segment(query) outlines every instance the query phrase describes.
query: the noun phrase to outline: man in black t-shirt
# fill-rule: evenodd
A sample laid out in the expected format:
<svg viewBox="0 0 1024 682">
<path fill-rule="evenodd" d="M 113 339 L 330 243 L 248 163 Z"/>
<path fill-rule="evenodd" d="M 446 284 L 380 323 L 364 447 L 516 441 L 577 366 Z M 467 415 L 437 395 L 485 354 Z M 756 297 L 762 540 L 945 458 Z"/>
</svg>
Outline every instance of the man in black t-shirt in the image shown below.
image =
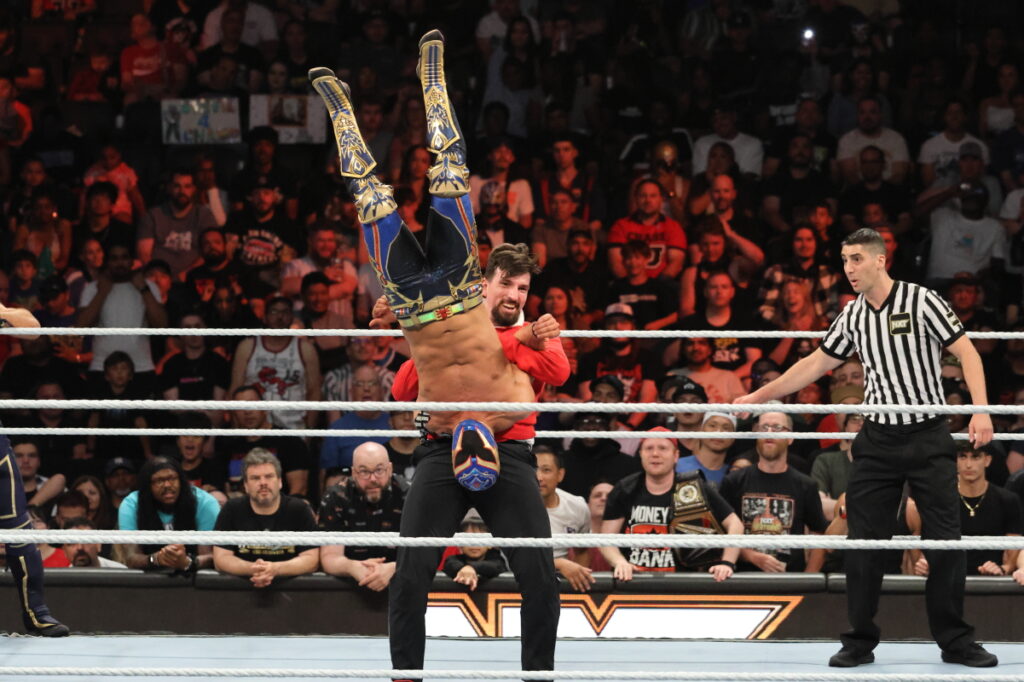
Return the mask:
<svg viewBox="0 0 1024 682">
<path fill-rule="evenodd" d="M 526 308 L 529 320 L 539 317 L 543 293 L 551 286 L 558 286 L 568 293 L 570 300 L 570 313 L 583 313 L 591 324 L 598 321 L 608 301 L 608 283 L 611 278 L 604 259 L 597 259 L 597 245 L 590 230 L 572 230 L 567 235 L 568 257 L 551 260 L 532 285 Z"/>
<path fill-rule="evenodd" d="M 283 483 L 280 463 L 274 455 L 261 448 L 245 456 L 242 473 L 246 496 L 233 498 L 222 508 L 215 527 L 216 531 L 282 531 L 303 532 L 316 531 L 316 521 L 310 508 L 303 500 L 281 493 Z M 255 588 L 266 588 L 278 577 L 288 577 L 313 573 L 319 566 L 319 547 L 273 544 L 253 545 L 219 545 L 214 547 L 214 565 L 217 570 L 227 574 L 248 577 Z"/>
<path fill-rule="evenodd" d="M 639 343 L 628 337 L 603 339 L 600 347 L 582 356 L 579 361 L 578 376 L 587 378 L 579 384 L 579 397 L 589 401 L 592 396 L 590 385 L 592 380 L 605 375 L 613 375 L 621 381 L 625 390 L 624 402 L 654 402 L 658 396 L 654 378 L 661 373 L 648 355 L 643 354 Z M 636 330 L 636 324 L 632 307 L 622 303 L 613 303 L 605 310 L 605 328 L 615 330 Z M 626 422 L 635 428 L 646 418 L 646 413 L 639 412 L 629 416 Z"/>
<path fill-rule="evenodd" d="M 320 530 L 334 532 L 396 532 L 399 527 L 406 492 L 393 475 L 393 469 L 386 449 L 377 442 L 365 442 L 353 451 L 352 477 L 343 485 L 336 485 L 326 490 L 320 505 L 318 526 Z M 332 545 L 323 547 L 321 559 L 324 572 L 341 577 L 351 577 L 361 586 L 378 592 L 386 589 L 395 571 L 396 549 L 392 547 L 366 547 Z"/>
<path fill-rule="evenodd" d="M 691 532 L 685 526 L 697 526 L 700 532 L 742 534 L 742 525 L 730 506 L 716 490 L 704 484 L 702 476 L 677 477 L 674 471 L 680 453 L 673 439 L 654 437 L 643 440 L 640 446 L 639 456 L 643 470 L 620 480 L 608 496 L 600 532 L 655 535 Z M 625 549 L 604 546 L 599 550 L 611 566 L 616 580 L 630 581 L 635 571 L 668 572 L 709 565 L 707 553 L 678 552 L 662 547 L 637 547 Z M 720 561 L 712 561 L 708 570 L 719 581 L 732 575 L 739 550 L 735 548 L 725 548 Z M 651 431 L 667 431 L 662 426 Z"/>
<path fill-rule="evenodd" d="M 958 491 L 960 498 L 961 533 L 965 536 L 1018 536 L 1024 534 L 1024 517 L 1020 499 L 1012 492 L 987 480 L 986 473 L 992 461 L 992 457 L 987 448 L 974 448 L 969 442 L 959 441 L 957 449 Z M 1012 575 L 1024 579 L 1024 566 L 1017 551 L 989 550 L 967 550 L 967 571 L 968 575 L 1001 576 Z M 928 561 L 919 550 L 911 550 L 915 575 L 927 576 L 929 571 Z M 911 533 L 921 534 L 921 521 L 915 505 L 907 512 L 907 520 Z"/>
<path fill-rule="evenodd" d="M 224 463 L 215 458 L 208 458 L 203 455 L 209 436 L 196 436 L 178 435 L 175 440 L 173 457 L 180 462 L 187 480 L 193 485 L 210 493 L 222 504 L 226 501 L 226 468 Z M 202 412 L 185 412 L 178 415 L 177 426 L 182 429 L 210 429 L 212 425 L 208 415 Z"/>
<path fill-rule="evenodd" d="M 636 323 L 639 328 L 649 330 L 664 329 L 678 320 L 678 285 L 661 279 L 650 279 L 647 274 L 647 266 L 651 258 L 651 247 L 643 240 L 630 240 L 621 248 L 622 262 L 627 276 L 613 282 L 609 291 L 610 298 L 614 301 L 629 305 L 636 315 Z"/>
<path fill-rule="evenodd" d="M 179 338 L 182 351 L 170 357 L 163 365 L 158 375 L 158 385 L 164 400 L 223 400 L 230 383 L 230 365 L 222 356 L 206 348 L 205 336 L 188 335 Z M 179 328 L 206 328 L 206 323 L 198 313 L 188 313 L 182 316 L 178 324 Z M 211 412 L 211 419 L 219 420 L 220 412 Z"/>
<path fill-rule="evenodd" d="M 251 298 L 263 298 L 279 289 L 281 284 L 281 265 L 283 261 L 300 254 L 303 248 L 303 241 L 296 226 L 279 205 L 282 199 L 281 189 L 273 179 L 266 176 L 261 176 L 253 181 L 253 187 L 248 195 L 249 209 L 232 214 L 226 226 L 229 244 L 234 244 L 236 249 L 240 283 L 245 294 Z"/>
<path fill-rule="evenodd" d="M 777 234 L 784 235 L 790 232 L 795 224 L 794 211 L 797 207 L 811 208 L 826 201 L 834 214 L 837 207 L 835 190 L 828 178 L 821 173 L 813 169 L 813 143 L 809 136 L 802 134 L 795 134 L 789 139 L 786 156 L 787 162 L 777 174 L 765 182 L 762 208 L 766 222 L 773 227 Z"/>
<path fill-rule="evenodd" d="M 737 510 L 747 534 L 782 535 L 803 535 L 809 532 L 823 533 L 828 525 L 823 513 L 817 487 L 814 480 L 790 467 L 787 460 L 787 451 L 792 439 L 758 439 L 756 449 L 759 457 L 756 465 L 741 469 L 728 475 L 720 486 L 720 491 L 725 500 Z M 808 563 L 802 550 L 775 550 L 771 552 L 743 549 L 740 558 L 748 570 L 759 570 L 770 573 L 789 572 L 819 572 L 822 556 Z M 778 412 L 760 414 L 755 425 L 757 431 L 792 431 L 793 423 L 788 414 Z"/>
<path fill-rule="evenodd" d="M 890 222 L 895 232 L 901 234 L 912 227 L 909 197 L 905 191 L 894 184 L 882 179 L 886 161 L 884 152 L 876 146 L 870 145 L 863 148 L 859 155 L 861 182 L 848 188 L 839 198 L 838 212 L 843 229 L 847 232 L 851 232 L 864 224 L 864 208 L 870 204 L 880 205 L 884 212 L 884 221 Z"/>
</svg>

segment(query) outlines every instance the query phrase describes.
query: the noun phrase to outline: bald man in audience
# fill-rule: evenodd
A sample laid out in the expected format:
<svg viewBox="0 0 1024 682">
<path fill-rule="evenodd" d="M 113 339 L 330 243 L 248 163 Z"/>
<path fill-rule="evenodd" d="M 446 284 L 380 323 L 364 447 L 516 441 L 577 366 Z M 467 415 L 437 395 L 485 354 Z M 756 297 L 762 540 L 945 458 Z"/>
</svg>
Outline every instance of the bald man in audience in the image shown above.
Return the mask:
<svg viewBox="0 0 1024 682">
<path fill-rule="evenodd" d="M 319 529 L 323 531 L 394 532 L 398 530 L 405 497 L 405 488 L 393 474 L 392 466 L 386 448 L 379 443 L 367 441 L 357 446 L 353 453 L 352 476 L 345 483 L 330 487 L 324 494 L 319 510 Z M 391 547 L 365 547 L 333 545 L 323 547 L 321 554 L 322 569 L 328 574 L 355 579 L 358 585 L 376 591 L 381 591 L 387 588 L 395 572 L 396 549 Z"/>
</svg>

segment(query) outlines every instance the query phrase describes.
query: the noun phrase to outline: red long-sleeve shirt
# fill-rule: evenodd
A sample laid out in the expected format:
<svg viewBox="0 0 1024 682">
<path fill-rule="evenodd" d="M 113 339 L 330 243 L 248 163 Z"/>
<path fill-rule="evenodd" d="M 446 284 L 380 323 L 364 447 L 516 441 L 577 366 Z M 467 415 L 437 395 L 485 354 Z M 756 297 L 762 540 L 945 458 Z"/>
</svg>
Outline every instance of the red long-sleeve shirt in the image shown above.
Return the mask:
<svg viewBox="0 0 1024 682">
<path fill-rule="evenodd" d="M 538 351 L 523 344 L 515 338 L 515 333 L 521 326 L 496 328 L 505 354 L 508 359 L 531 377 L 533 390 L 538 397 L 542 394 L 545 384 L 560 386 L 567 380 L 570 374 L 570 366 L 560 340 L 556 339 L 547 339 L 544 350 Z M 399 401 L 415 401 L 418 395 L 418 386 L 419 378 L 413 360 L 404 362 L 396 374 L 392 388 L 392 396 Z M 535 433 L 536 413 L 531 413 L 528 417 L 518 422 L 509 429 L 494 435 L 498 441 L 533 439 Z"/>
</svg>

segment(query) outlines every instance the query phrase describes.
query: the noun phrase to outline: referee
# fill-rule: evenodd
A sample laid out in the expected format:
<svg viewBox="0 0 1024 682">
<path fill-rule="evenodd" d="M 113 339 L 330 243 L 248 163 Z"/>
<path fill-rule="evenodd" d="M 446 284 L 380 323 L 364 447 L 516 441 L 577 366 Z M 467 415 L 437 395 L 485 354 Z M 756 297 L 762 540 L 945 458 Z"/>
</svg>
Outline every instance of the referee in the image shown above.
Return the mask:
<svg viewBox="0 0 1024 682">
<path fill-rule="evenodd" d="M 850 234 L 843 242 L 841 253 L 845 273 L 857 295 L 833 322 L 819 348 L 766 386 L 738 399 L 736 403 L 762 403 L 794 393 L 857 353 L 864 365 L 866 381 L 865 406 L 944 404 L 940 381 L 940 358 L 945 347 L 960 360 L 974 405 L 987 405 L 985 382 L 981 360 L 954 312 L 936 292 L 918 285 L 891 279 L 885 269 L 885 244 L 880 234 L 866 227 Z M 846 498 L 850 539 L 889 539 L 893 536 L 904 482 L 908 482 L 922 517 L 922 539 L 960 539 L 960 523 L 955 444 L 941 415 L 891 412 L 873 413 L 866 409 L 866 422 L 852 444 L 853 463 Z M 974 667 L 994 667 L 999 660 L 974 641 L 974 630 L 962 617 L 966 567 L 964 551 L 925 551 L 931 570 L 926 583 L 926 604 L 931 632 L 942 651 L 942 661 Z M 852 629 L 841 636 L 843 647 L 828 661 L 832 667 L 852 667 L 872 662 L 881 631 L 875 623 L 884 567 L 881 550 L 849 551 L 847 561 L 848 614 Z M 976 413 L 970 421 L 969 436 L 976 447 L 990 442 L 993 430 L 990 416 Z"/>
</svg>

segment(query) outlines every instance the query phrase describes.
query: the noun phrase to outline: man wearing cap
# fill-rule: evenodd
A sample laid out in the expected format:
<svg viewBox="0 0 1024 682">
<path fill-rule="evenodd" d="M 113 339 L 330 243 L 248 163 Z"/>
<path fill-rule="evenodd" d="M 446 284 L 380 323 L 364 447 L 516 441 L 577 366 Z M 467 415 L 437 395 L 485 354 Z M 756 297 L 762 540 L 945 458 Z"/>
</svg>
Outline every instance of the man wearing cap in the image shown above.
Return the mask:
<svg viewBox="0 0 1024 682">
<path fill-rule="evenodd" d="M 729 471 L 727 459 L 728 452 L 736 440 L 732 438 L 716 438 L 709 436 L 700 440 L 692 455 L 679 459 L 675 469 L 679 474 L 694 471 L 700 471 L 708 482 L 715 487 L 719 487 Z M 706 412 L 703 416 L 700 430 L 706 433 L 737 431 L 737 418 L 731 414 L 715 412 Z"/>
<path fill-rule="evenodd" d="M 960 206 L 956 208 L 941 207 L 935 210 L 930 216 L 930 250 L 926 279 L 933 288 L 940 288 L 958 273 L 965 272 L 978 276 L 987 276 L 990 270 L 999 267 L 1006 257 L 1006 229 L 995 219 L 985 215 L 990 193 L 982 183 L 974 182 L 959 185 Z"/>
<path fill-rule="evenodd" d="M 550 260 L 541 273 L 535 280 L 526 306 L 527 314 L 531 319 L 539 317 L 544 292 L 551 286 L 559 286 L 569 294 L 571 312 L 582 313 L 592 326 L 598 323 L 607 304 L 607 285 L 611 277 L 604 259 L 597 260 L 597 243 L 592 232 L 588 230 L 573 230 L 567 236 L 567 257 Z"/>
<path fill-rule="evenodd" d="M 511 141 L 503 136 L 492 143 L 488 155 L 492 175 L 485 177 L 473 174 L 469 178 L 469 192 L 474 212 L 479 215 L 483 209 L 481 194 L 484 186 L 493 181 L 503 192 L 507 218 L 527 229 L 532 228 L 534 208 L 533 195 L 528 181 L 524 179 L 512 179 L 510 171 L 516 159 Z"/>
<path fill-rule="evenodd" d="M 559 487 L 574 495 L 586 497 L 591 488 L 599 481 L 614 483 L 625 477 L 638 471 L 640 467 L 637 458 L 623 453 L 620 448 L 620 442 L 614 439 L 577 436 L 570 441 L 563 455 L 565 474 Z M 572 424 L 573 431 L 604 431 L 613 430 L 611 415 L 607 413 L 591 413 L 579 412 Z"/>
<path fill-rule="evenodd" d="M 956 96 L 946 101 L 943 116 L 944 128 L 923 143 L 917 160 L 921 177 L 921 182 L 926 191 L 952 187 L 959 183 L 958 162 L 964 152 L 963 147 L 968 143 L 975 145 L 982 161 L 986 166 L 989 160 L 988 149 L 981 140 L 967 131 L 969 115 L 965 102 Z"/>
<path fill-rule="evenodd" d="M 658 535 L 672 533 L 716 533 L 742 534 L 742 525 L 733 510 L 712 486 L 708 486 L 699 472 L 677 475 L 674 469 L 679 455 L 675 440 L 663 437 L 648 437 L 641 442 L 639 457 L 643 470 L 620 480 L 609 494 L 601 528 L 602 533 L 616 533 Z M 634 571 L 669 572 L 686 569 L 707 570 L 718 582 L 732 576 L 739 551 L 736 547 L 722 550 L 676 550 L 654 547 L 637 547 L 621 550 L 615 547 L 601 547 L 600 551 L 613 569 L 613 578 L 623 581 L 631 581 Z M 655 427 L 651 432 L 666 432 L 665 427 Z"/>
<path fill-rule="evenodd" d="M 720 486 L 722 497 L 737 511 L 747 534 L 786 535 L 792 534 L 823 533 L 828 524 L 823 514 L 817 487 L 812 479 L 789 466 L 787 459 L 787 450 L 792 440 L 765 438 L 756 440 L 757 465 L 742 468 L 728 475 Z M 807 571 L 814 572 L 820 571 L 820 558 L 812 564 L 808 563 L 803 550 L 774 550 L 767 553 L 752 549 L 742 549 L 741 558 L 746 565 L 768 573 Z M 790 416 L 780 411 L 760 414 L 755 425 L 755 431 L 768 432 L 791 431 L 793 426 Z"/>
<path fill-rule="evenodd" d="M 298 201 L 294 191 L 294 174 L 280 165 L 276 158 L 279 137 L 277 131 L 269 126 L 259 126 L 249 131 L 248 139 L 249 149 L 249 158 L 245 167 L 235 177 L 230 190 L 233 211 L 242 211 L 245 207 L 245 203 L 250 200 L 255 189 L 262 187 L 275 189 L 279 201 L 284 203 L 283 213 L 293 221 L 298 215 Z"/>
<path fill-rule="evenodd" d="M 301 238 L 294 223 L 281 208 L 282 195 L 279 185 L 268 176 L 262 175 L 253 180 L 247 196 L 248 206 L 244 206 L 230 216 L 225 228 L 228 238 L 228 252 L 234 254 L 239 267 L 239 279 L 243 290 L 249 298 L 263 298 L 281 287 L 280 265 L 302 250 Z"/>
<path fill-rule="evenodd" d="M 110 497 L 113 508 L 118 509 L 125 498 L 136 488 L 137 478 L 137 468 L 133 461 L 124 457 L 116 457 L 106 462 L 104 469 L 104 485 Z"/>
<path fill-rule="evenodd" d="M 657 398 L 657 389 L 654 379 L 658 372 L 653 363 L 647 358 L 642 358 L 640 345 L 632 337 L 602 339 L 600 347 L 580 357 L 578 375 L 582 377 L 599 377 L 611 374 L 622 382 L 625 392 L 625 402 L 654 402 Z M 613 303 L 605 309 L 605 328 L 611 330 L 636 330 L 633 308 L 625 303 Z M 591 380 L 580 382 L 579 397 L 586 401 L 592 398 Z M 636 429 L 648 415 L 642 412 L 632 414 L 625 420 L 628 425 Z"/>
<path fill-rule="evenodd" d="M 6 545 L 6 563 L 13 576 L 26 630 L 31 634 L 48 637 L 60 637 L 69 635 L 69 628 L 54 619 L 44 601 L 42 557 L 35 543 L 7 543 Z M 0 435 L 0 490 L 6 491 L 0 497 L 0 526 L 5 530 L 32 528 L 32 521 L 28 513 L 22 478 L 9 439 L 6 435 Z M 39 327 L 39 323 L 28 310 L 12 309 L 0 304 L 0 327 Z"/>
<path fill-rule="evenodd" d="M 983 185 L 988 192 L 988 201 L 985 207 L 985 213 L 993 217 L 998 215 L 1003 199 L 1002 188 L 998 180 L 985 172 L 987 163 L 987 149 L 980 141 L 972 140 L 961 143 L 957 151 L 957 160 L 952 170 L 953 176 L 947 183 L 940 184 L 938 180 L 918 196 L 914 209 L 915 218 L 921 219 L 941 207 L 957 210 L 960 206 L 962 198 L 973 184 Z"/>
<path fill-rule="evenodd" d="M 38 297 L 43 309 L 35 313 L 42 327 L 70 327 L 74 326 L 76 314 L 75 308 L 71 306 L 68 286 L 66 280 L 58 275 L 53 275 L 40 283 Z"/>
<path fill-rule="evenodd" d="M 699 384 L 687 378 L 680 379 L 669 379 L 662 386 L 663 401 L 681 404 L 707 404 L 707 394 Z M 668 423 L 674 431 L 700 431 L 703 423 L 703 412 L 679 412 L 670 416 Z M 681 459 L 688 457 L 696 451 L 702 441 L 700 438 L 682 438 L 677 441 L 679 447 Z"/>
<path fill-rule="evenodd" d="M 841 439 L 835 448 L 820 453 L 814 458 L 810 475 L 817 484 L 825 517 L 830 521 L 834 518 L 839 498 L 845 493 L 849 479 L 852 462 L 852 439 Z M 855 385 L 836 387 L 831 393 L 831 404 L 863 404 L 864 392 L 863 387 Z M 838 431 L 846 433 L 859 433 L 865 418 L 860 414 L 839 413 L 835 415 Z"/>
</svg>

